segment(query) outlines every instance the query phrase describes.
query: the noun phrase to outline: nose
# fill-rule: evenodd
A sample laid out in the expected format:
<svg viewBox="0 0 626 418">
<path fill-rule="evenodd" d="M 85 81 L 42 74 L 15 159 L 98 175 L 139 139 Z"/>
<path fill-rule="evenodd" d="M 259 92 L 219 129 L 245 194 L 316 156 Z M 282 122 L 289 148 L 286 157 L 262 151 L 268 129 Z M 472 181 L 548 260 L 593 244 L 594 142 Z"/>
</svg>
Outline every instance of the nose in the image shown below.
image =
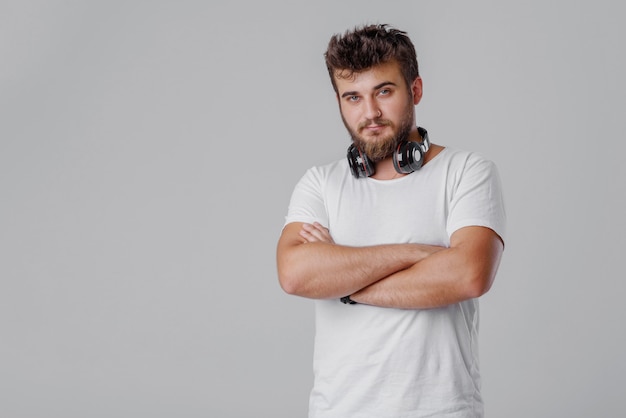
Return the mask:
<svg viewBox="0 0 626 418">
<path fill-rule="evenodd" d="M 376 101 L 372 99 L 370 99 L 366 101 L 365 115 L 364 116 L 368 119 L 373 120 L 381 117 L 382 113 Z"/>
</svg>

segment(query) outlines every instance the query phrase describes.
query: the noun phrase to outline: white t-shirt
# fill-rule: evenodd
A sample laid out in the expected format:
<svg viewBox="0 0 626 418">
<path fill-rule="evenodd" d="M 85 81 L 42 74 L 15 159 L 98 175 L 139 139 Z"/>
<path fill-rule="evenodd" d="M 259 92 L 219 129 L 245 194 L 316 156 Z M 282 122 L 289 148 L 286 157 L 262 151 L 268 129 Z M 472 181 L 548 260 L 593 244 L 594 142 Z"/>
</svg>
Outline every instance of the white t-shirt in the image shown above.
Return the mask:
<svg viewBox="0 0 626 418">
<path fill-rule="evenodd" d="M 483 410 L 478 363 L 478 301 L 473 299 L 436 309 L 408 310 L 384 308 L 359 304 L 346 305 L 337 300 L 316 300 L 316 331 L 314 353 L 314 385 L 310 398 L 310 418 L 350 418 L 483 417 Z M 381 181 L 371 178 L 353 178 L 346 159 L 328 165 L 309 169 L 294 189 L 285 223 L 316 221 L 328 227 L 335 242 L 340 245 L 361 246 L 394 243 L 417 243 L 448 246 L 453 232 L 465 226 L 484 226 L 492 229 L 504 239 L 505 215 L 499 176 L 495 165 L 478 154 L 446 148 L 418 171 L 399 179 Z"/>
</svg>

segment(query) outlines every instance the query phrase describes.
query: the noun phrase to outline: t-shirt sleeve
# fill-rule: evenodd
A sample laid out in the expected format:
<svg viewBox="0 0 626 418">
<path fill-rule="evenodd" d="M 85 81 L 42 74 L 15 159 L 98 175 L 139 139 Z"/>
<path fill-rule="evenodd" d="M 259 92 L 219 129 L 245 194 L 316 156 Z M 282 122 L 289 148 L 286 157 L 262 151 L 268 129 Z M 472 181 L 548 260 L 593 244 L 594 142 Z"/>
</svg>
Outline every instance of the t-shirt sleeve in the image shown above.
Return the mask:
<svg viewBox="0 0 626 418">
<path fill-rule="evenodd" d="M 317 168 L 310 168 L 302 177 L 296 185 L 292 194 L 289 205 L 287 214 L 285 218 L 285 225 L 294 222 L 302 222 L 309 223 L 318 222 L 324 226 L 328 226 L 328 216 L 323 194 L 323 174 L 321 170 Z"/>
<path fill-rule="evenodd" d="M 494 163 L 473 152 L 464 163 L 462 168 L 458 174 L 451 196 L 447 229 L 449 235 L 462 227 L 471 226 L 482 226 L 494 230 L 504 242 L 506 236 L 506 216 L 501 181 L 497 167 Z"/>
</svg>

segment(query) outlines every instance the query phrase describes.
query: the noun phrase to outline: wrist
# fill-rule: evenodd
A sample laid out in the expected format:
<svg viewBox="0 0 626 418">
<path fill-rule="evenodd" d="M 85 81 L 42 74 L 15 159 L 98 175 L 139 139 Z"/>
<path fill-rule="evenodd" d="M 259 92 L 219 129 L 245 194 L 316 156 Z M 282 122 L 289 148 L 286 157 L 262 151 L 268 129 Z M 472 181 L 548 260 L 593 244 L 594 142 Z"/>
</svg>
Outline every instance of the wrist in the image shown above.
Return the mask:
<svg viewBox="0 0 626 418">
<path fill-rule="evenodd" d="M 351 299 L 350 295 L 346 296 L 345 296 L 341 298 L 340 297 L 340 301 L 345 304 L 357 304 L 357 302 Z"/>
</svg>

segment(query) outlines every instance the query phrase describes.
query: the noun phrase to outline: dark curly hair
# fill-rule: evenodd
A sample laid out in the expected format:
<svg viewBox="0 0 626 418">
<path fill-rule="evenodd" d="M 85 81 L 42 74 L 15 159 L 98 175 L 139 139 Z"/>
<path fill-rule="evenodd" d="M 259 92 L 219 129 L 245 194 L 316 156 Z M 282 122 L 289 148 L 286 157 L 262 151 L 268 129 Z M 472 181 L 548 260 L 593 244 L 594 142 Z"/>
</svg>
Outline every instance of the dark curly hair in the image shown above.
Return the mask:
<svg viewBox="0 0 626 418">
<path fill-rule="evenodd" d="M 396 60 L 399 64 L 408 87 L 419 75 L 419 71 L 416 53 L 413 44 L 405 32 L 392 28 L 387 23 L 357 27 L 342 34 L 336 34 L 330 39 L 327 50 L 324 55 L 326 64 L 334 90 L 337 92 L 337 88 L 335 78 L 340 71 L 343 76 L 349 77 L 356 73 L 369 69 L 374 66 Z"/>
</svg>

